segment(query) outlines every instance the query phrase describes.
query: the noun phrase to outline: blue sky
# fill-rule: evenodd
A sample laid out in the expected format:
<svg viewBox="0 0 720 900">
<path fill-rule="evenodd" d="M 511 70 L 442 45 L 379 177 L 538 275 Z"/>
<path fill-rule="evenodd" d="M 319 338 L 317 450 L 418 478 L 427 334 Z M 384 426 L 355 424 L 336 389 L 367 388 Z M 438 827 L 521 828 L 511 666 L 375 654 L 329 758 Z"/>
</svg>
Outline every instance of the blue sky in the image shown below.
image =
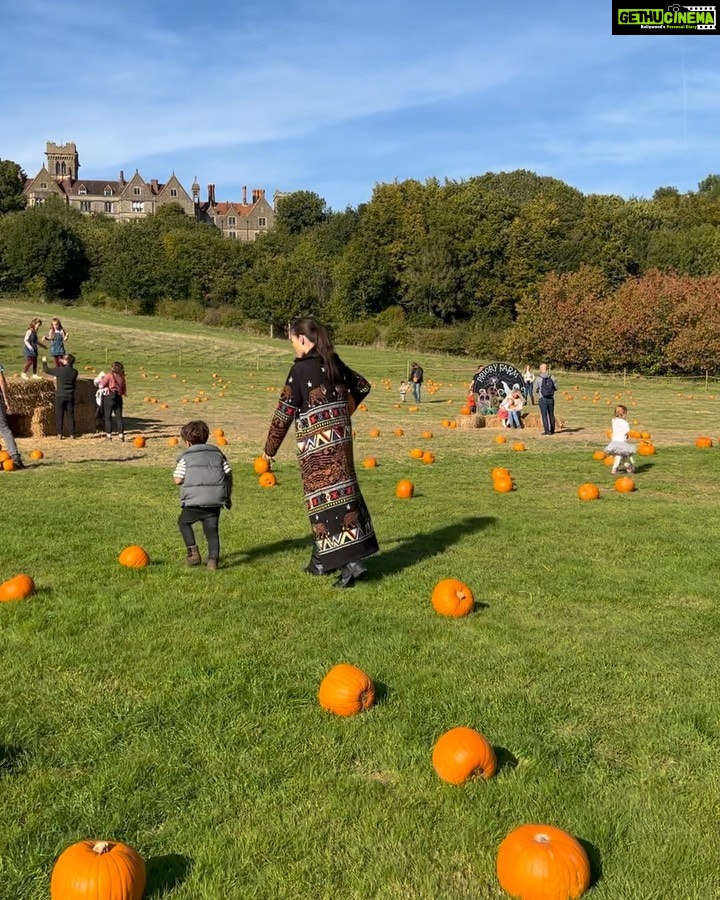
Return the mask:
<svg viewBox="0 0 720 900">
<path fill-rule="evenodd" d="M 720 36 L 611 36 L 611 1 L 511 0 L 491 5 L 473 0 L 360 0 L 261 0 L 254 2 L 155 0 L 0 0 L 0 82 L 3 86 L 0 158 L 15 160 L 32 176 L 44 162 L 45 141 L 76 142 L 85 178 L 117 178 L 120 169 L 165 182 L 173 170 L 188 189 L 196 175 L 205 200 L 207 183 L 215 183 L 217 200 L 240 200 L 243 185 L 274 191 L 314 190 L 335 210 L 370 200 L 375 183 L 414 178 L 464 179 L 487 172 L 522 168 L 561 179 L 587 193 L 650 196 L 659 185 L 692 191 L 709 173 L 720 173 Z"/>
</svg>

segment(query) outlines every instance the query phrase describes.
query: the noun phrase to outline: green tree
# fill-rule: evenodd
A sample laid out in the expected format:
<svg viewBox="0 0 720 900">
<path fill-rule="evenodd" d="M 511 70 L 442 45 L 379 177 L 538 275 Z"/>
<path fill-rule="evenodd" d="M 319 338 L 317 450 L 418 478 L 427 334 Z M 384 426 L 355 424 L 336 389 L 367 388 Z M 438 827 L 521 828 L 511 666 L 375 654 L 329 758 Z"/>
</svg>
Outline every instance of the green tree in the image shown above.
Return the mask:
<svg viewBox="0 0 720 900">
<path fill-rule="evenodd" d="M 310 191 L 296 191 L 279 198 L 276 205 L 275 227 L 291 234 L 299 234 L 303 231 L 321 224 L 327 219 L 328 213 L 326 201 L 317 194 Z"/>
<path fill-rule="evenodd" d="M 26 205 L 26 199 L 23 190 L 27 176 L 18 164 L 9 160 L 0 160 L 0 215 L 23 210 Z"/>
</svg>

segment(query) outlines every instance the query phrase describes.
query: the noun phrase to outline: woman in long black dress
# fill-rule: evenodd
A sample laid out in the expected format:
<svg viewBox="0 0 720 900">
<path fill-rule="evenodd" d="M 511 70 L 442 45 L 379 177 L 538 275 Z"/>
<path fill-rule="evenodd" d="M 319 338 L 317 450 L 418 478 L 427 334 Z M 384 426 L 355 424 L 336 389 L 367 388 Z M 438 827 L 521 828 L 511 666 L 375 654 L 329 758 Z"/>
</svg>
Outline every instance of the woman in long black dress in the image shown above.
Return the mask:
<svg viewBox="0 0 720 900">
<path fill-rule="evenodd" d="M 287 378 L 271 421 L 264 453 L 266 459 L 274 458 L 293 421 L 296 427 L 297 452 L 308 514 L 315 541 L 312 557 L 305 571 L 315 576 L 341 570 L 334 587 L 347 588 L 366 572 L 360 561 L 377 552 L 378 546 L 371 519 L 358 484 L 353 458 L 351 414 L 355 407 L 370 391 L 370 385 L 364 378 L 347 367 L 335 352 L 327 330 L 312 318 L 295 318 L 289 324 L 289 336 L 297 356 Z"/>
</svg>

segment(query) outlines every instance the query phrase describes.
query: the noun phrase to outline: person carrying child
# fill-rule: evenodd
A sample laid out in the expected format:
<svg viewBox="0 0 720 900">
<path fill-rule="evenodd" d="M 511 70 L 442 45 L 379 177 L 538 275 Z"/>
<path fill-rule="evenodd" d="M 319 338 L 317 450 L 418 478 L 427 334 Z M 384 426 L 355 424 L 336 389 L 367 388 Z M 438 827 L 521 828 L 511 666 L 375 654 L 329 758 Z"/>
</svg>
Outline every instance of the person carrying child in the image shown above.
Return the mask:
<svg viewBox="0 0 720 900">
<path fill-rule="evenodd" d="M 399 391 L 400 396 L 402 404 L 406 402 L 406 395 L 408 388 L 408 383 L 404 380 L 400 382 Z"/>
<path fill-rule="evenodd" d="M 219 539 L 219 519 L 222 506 L 231 510 L 232 478 L 231 468 L 223 453 L 214 445 L 208 444 L 209 430 L 207 423 L 197 420 L 188 423 L 181 428 L 181 437 L 188 449 L 178 458 L 173 474 L 174 482 L 180 486 L 180 502 L 182 509 L 177 523 L 187 549 L 187 566 L 199 566 L 202 560 L 194 535 L 193 525 L 200 520 L 207 543 L 207 569 L 213 571 L 218 569 L 220 548 Z"/>
<path fill-rule="evenodd" d="M 121 441 L 124 441 L 123 399 L 126 395 L 126 381 L 123 363 L 115 361 L 112 366 L 111 372 L 96 379 L 96 385 L 99 390 L 103 390 L 102 403 L 106 436 L 105 440 L 112 441 L 112 420 L 114 416 L 117 431 Z"/>
<path fill-rule="evenodd" d="M 629 473 L 635 472 L 635 468 L 633 455 L 637 449 L 637 445 L 630 442 L 627 439 L 630 428 L 627 419 L 627 408 L 623 405 L 617 405 L 611 424 L 611 442 L 605 447 L 605 452 L 614 456 L 611 472 L 614 476 L 618 474 L 621 466 Z"/>
</svg>

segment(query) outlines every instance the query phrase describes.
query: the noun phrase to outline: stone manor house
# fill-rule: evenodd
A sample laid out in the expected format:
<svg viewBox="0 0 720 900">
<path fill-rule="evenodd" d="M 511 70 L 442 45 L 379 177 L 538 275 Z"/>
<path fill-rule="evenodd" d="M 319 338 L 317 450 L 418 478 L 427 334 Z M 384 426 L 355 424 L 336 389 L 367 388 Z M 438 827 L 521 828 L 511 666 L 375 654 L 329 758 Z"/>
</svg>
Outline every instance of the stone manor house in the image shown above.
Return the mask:
<svg viewBox="0 0 720 900">
<path fill-rule="evenodd" d="M 52 196 L 58 197 L 69 206 L 87 214 L 93 213 L 106 215 L 118 221 L 130 222 L 151 215 L 162 205 L 170 203 L 178 204 L 186 214 L 215 225 L 226 238 L 253 242 L 257 236 L 273 228 L 275 217 L 274 206 L 267 201 L 264 189 L 252 189 L 250 202 L 247 196 L 247 187 L 242 188 L 242 202 L 216 202 L 214 184 L 208 185 L 206 202 L 200 201 L 200 185 L 195 181 L 191 186 L 189 194 L 173 173 L 165 184 L 153 178 L 147 183 L 137 170 L 127 181 L 122 170 L 117 180 L 93 179 L 81 179 L 79 175 L 80 164 L 76 145 L 72 143 L 58 145 L 49 141 L 46 145 L 46 163 L 34 178 L 26 180 L 24 190 L 29 206 L 39 205 Z M 275 202 L 282 193 L 276 191 Z"/>
</svg>

